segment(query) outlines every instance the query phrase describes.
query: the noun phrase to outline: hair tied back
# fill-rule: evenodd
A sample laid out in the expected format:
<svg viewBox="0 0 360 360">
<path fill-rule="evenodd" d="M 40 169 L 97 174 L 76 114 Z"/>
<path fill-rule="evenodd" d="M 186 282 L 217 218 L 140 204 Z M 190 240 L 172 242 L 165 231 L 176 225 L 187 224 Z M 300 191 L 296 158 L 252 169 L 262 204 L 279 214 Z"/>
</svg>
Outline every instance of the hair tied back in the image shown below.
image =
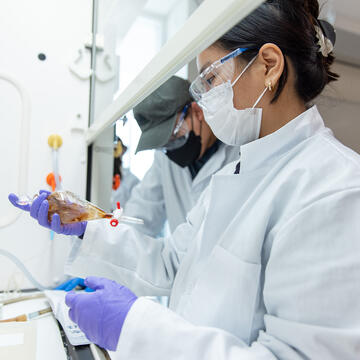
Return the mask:
<svg viewBox="0 0 360 360">
<path fill-rule="evenodd" d="M 320 51 L 324 57 L 328 57 L 330 53 L 334 50 L 334 48 L 336 40 L 336 33 L 334 28 L 331 24 L 324 20 L 317 20 L 317 25 L 315 25 L 316 36 L 318 40 L 319 49 L 319 53 Z"/>
</svg>

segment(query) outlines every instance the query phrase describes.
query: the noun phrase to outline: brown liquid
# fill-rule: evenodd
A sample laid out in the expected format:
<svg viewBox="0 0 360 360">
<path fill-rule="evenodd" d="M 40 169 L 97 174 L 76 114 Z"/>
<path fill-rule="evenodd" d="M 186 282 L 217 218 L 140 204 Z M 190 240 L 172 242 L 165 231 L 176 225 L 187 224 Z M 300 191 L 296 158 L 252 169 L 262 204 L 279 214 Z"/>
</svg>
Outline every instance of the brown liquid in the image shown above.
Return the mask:
<svg viewBox="0 0 360 360">
<path fill-rule="evenodd" d="M 47 199 L 49 204 L 48 219 L 51 223 L 52 217 L 56 212 L 60 216 L 61 224 L 69 224 L 78 222 L 98 219 L 105 218 L 112 218 L 112 214 L 106 212 L 92 204 L 86 201 L 81 201 L 81 203 L 77 203 L 71 202 L 62 198 L 56 192 L 49 195 Z"/>
</svg>

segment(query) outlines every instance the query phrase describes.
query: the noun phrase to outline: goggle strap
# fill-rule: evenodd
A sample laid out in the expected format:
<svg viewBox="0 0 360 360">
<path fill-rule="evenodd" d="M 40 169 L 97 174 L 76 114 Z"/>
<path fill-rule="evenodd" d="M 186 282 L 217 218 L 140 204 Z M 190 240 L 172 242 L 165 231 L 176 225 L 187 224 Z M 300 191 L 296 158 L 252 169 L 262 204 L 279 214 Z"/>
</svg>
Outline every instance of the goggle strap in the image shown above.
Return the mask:
<svg viewBox="0 0 360 360">
<path fill-rule="evenodd" d="M 221 59 L 220 60 L 221 63 L 223 63 L 230 59 L 242 54 L 244 51 L 249 50 L 246 48 L 239 48 L 235 50 Z"/>
<path fill-rule="evenodd" d="M 255 61 L 257 57 L 256 55 L 245 67 L 242 71 L 237 77 L 231 84 L 233 87 L 234 85 L 244 73 L 252 64 Z"/>
</svg>

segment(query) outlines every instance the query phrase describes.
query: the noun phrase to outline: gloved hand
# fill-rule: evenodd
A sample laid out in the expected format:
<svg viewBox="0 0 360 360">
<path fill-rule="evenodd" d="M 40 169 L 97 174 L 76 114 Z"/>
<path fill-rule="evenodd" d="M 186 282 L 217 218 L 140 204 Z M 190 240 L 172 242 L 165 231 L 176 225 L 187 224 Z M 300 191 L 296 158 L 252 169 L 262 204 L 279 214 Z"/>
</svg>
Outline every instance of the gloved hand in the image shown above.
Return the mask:
<svg viewBox="0 0 360 360">
<path fill-rule="evenodd" d="M 93 293 L 79 293 L 71 292 L 67 294 L 65 299 L 66 305 L 70 307 L 69 316 L 72 321 L 78 324 L 79 327 L 85 334 L 90 341 L 104 348 L 112 351 L 116 350 L 122 327 L 126 317 L 131 307 L 138 298 L 129 289 L 111 280 L 97 277 L 89 277 L 84 280 L 85 285 L 95 290 Z"/>
<path fill-rule="evenodd" d="M 8 198 L 11 203 L 16 207 L 21 209 L 25 211 L 29 211 L 31 216 L 37 220 L 39 224 L 45 227 L 50 229 L 59 234 L 80 236 L 84 234 L 88 222 L 80 222 L 72 224 L 68 224 L 64 225 L 61 224 L 59 215 L 55 213 L 52 218 L 51 224 L 48 220 L 48 213 L 49 205 L 46 199 L 52 193 L 45 190 L 40 190 L 39 196 L 33 201 L 31 205 L 21 205 L 17 204 L 18 198 L 15 194 L 9 194 Z"/>
<path fill-rule="evenodd" d="M 94 292 L 94 290 L 92 288 L 88 287 L 84 284 L 84 279 L 80 278 L 73 278 L 61 284 L 54 289 L 57 290 L 62 290 L 67 292 L 72 290 L 78 286 L 84 287 L 85 288 L 85 292 Z"/>
</svg>

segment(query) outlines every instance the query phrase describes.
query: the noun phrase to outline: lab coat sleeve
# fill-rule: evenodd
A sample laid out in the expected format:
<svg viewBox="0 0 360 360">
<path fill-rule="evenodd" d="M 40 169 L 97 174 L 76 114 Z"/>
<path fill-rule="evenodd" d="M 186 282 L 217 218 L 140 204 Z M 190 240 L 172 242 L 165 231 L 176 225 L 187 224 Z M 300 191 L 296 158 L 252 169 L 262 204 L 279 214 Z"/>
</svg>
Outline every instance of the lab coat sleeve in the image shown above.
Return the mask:
<svg viewBox="0 0 360 360">
<path fill-rule="evenodd" d="M 249 360 L 277 360 L 265 347 L 258 343 L 254 343 L 250 348 L 241 340 L 230 334 L 215 328 L 196 326 L 187 321 L 169 309 L 146 298 L 139 298 L 131 308 L 125 320 L 119 340 L 116 352 L 109 352 L 112 360 L 130 359 L 135 360 L 183 359 L 190 360 L 221 360 L 225 359 L 238 360 L 244 359 Z"/>
<path fill-rule="evenodd" d="M 158 151 L 155 151 L 154 161 L 151 167 L 145 175 L 141 182 L 134 187 L 128 200 L 124 208 L 124 215 L 140 218 L 144 220 L 144 225 L 134 225 L 139 231 L 153 237 L 159 236 L 159 235 L 162 230 L 167 217 L 164 200 L 163 187 L 163 175 L 161 169 L 162 158 Z"/>
<path fill-rule="evenodd" d="M 320 359 L 335 360 L 342 359 L 360 359 L 360 223 L 358 219 L 360 212 L 360 189 L 331 194 L 308 206 L 288 220 L 286 224 L 273 235 L 273 244 L 269 260 L 266 266 L 263 299 L 268 313 L 264 316 L 265 330 L 259 332 L 258 338 L 249 346 L 231 334 L 219 329 L 194 325 L 167 309 L 146 299 L 137 300 L 127 316 L 119 341 L 117 351 L 111 355 L 113 360 L 128 358 L 135 360 L 145 359 L 230 360 L 250 359 L 263 360 L 291 360 Z M 227 312 L 233 309 L 216 310 Z"/>
<path fill-rule="evenodd" d="M 83 239 L 76 241 L 65 268 L 67 274 L 78 277 L 98 276 L 112 279 L 128 287 L 138 295 L 169 295 L 178 268 L 190 242 L 192 241 L 202 222 L 205 209 L 203 203 L 200 199 L 198 203 L 188 214 L 186 223 L 179 225 L 172 236 L 161 239 L 152 238 L 127 225 L 121 224 L 114 228 L 110 226 L 108 221 L 95 221 L 89 222 Z"/>
</svg>

